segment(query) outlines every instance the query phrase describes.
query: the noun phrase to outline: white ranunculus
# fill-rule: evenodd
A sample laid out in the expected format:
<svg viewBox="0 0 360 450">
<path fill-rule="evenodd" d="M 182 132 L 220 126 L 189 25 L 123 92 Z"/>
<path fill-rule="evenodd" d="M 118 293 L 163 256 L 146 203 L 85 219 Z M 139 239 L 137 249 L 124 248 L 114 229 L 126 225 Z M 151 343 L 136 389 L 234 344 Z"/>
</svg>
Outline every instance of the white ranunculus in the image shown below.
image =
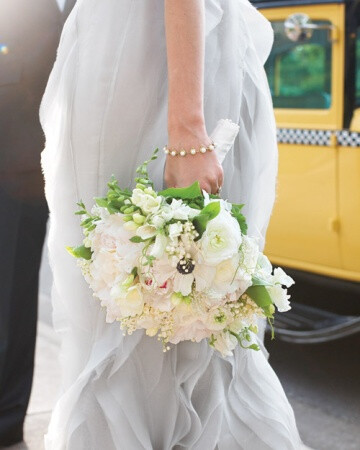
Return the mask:
<svg viewBox="0 0 360 450">
<path fill-rule="evenodd" d="M 207 328 L 214 331 L 218 331 L 222 330 L 227 327 L 227 326 L 230 322 L 232 320 L 232 316 L 230 312 L 228 311 L 226 307 L 218 307 L 220 308 L 215 308 L 207 313 L 207 316 L 205 321 Z"/>
<path fill-rule="evenodd" d="M 223 356 L 232 356 L 232 352 L 235 348 L 237 344 L 237 340 L 235 336 L 232 335 L 228 332 L 224 332 L 217 335 L 216 336 L 214 344 L 214 348 L 220 352 Z"/>
<path fill-rule="evenodd" d="M 211 265 L 216 265 L 225 260 L 232 257 L 237 254 L 242 241 L 241 231 L 238 223 L 235 218 L 232 217 L 230 213 L 222 209 L 218 215 L 218 216 L 208 222 L 207 227 L 199 242 L 200 249 L 202 253 L 205 263 Z"/>
<path fill-rule="evenodd" d="M 144 306 L 144 302 L 140 284 L 137 284 L 126 289 L 126 288 L 120 283 L 111 290 L 111 296 L 113 297 L 120 309 L 122 317 L 135 316 L 142 313 Z"/>
<path fill-rule="evenodd" d="M 269 293 L 271 298 L 275 304 L 279 312 L 285 312 L 291 309 L 290 303 L 288 299 L 290 298 L 290 295 L 287 295 L 287 290 L 282 288 L 281 285 L 276 284 L 278 285 L 271 286 L 267 286 L 266 289 L 267 289 Z"/>
</svg>

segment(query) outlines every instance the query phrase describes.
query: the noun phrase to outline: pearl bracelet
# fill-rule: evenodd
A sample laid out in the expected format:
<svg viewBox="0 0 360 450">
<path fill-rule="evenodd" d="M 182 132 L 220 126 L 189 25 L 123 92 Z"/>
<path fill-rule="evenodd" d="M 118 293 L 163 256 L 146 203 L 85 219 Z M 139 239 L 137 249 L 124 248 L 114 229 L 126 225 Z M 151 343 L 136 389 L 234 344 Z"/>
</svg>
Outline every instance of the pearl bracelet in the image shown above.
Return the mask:
<svg viewBox="0 0 360 450">
<path fill-rule="evenodd" d="M 207 146 L 208 147 L 202 146 L 198 149 L 194 148 L 191 148 L 188 152 L 184 149 L 178 150 L 180 151 L 173 149 L 169 149 L 167 145 L 165 145 L 163 149 L 165 154 L 167 155 L 176 156 L 185 156 L 189 154 L 194 155 L 198 153 L 200 153 L 204 154 L 208 151 L 212 151 L 216 148 L 216 143 L 212 142 L 212 143 Z"/>
</svg>

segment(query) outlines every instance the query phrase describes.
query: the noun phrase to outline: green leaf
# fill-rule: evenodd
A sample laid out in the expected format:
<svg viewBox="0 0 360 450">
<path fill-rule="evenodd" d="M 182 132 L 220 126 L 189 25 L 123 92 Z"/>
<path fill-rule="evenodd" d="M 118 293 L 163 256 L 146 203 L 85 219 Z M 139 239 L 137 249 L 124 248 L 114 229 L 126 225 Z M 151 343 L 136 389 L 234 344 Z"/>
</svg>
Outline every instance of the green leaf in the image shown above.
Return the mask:
<svg viewBox="0 0 360 450">
<path fill-rule="evenodd" d="M 91 248 L 83 246 L 75 247 L 66 247 L 66 249 L 70 254 L 76 258 L 81 258 L 86 260 L 90 260 L 92 255 L 92 253 Z"/>
<path fill-rule="evenodd" d="M 236 337 L 237 340 L 240 346 L 245 349 L 251 349 L 259 352 L 260 348 L 257 344 L 252 344 L 248 346 L 247 346 L 243 344 L 244 336 L 243 338 L 244 332 L 241 332 L 241 334 L 236 333 L 230 330 L 229 329 L 229 333 L 235 337 Z M 245 332 L 246 334 L 246 329 Z"/>
<path fill-rule="evenodd" d="M 216 201 L 210 203 L 201 210 L 200 214 L 194 217 L 192 221 L 195 228 L 199 235 L 197 239 L 200 239 L 206 229 L 208 222 L 215 218 L 219 214 L 220 210 L 220 201 Z"/>
<path fill-rule="evenodd" d="M 134 243 L 139 243 L 144 242 L 146 241 L 139 236 L 134 236 L 129 239 L 129 240 Z"/>
<path fill-rule="evenodd" d="M 261 285 L 256 285 L 258 286 L 251 286 L 246 290 L 245 294 L 249 296 L 259 307 L 263 308 L 273 304 L 270 295 L 267 290 L 265 286 Z"/>
<path fill-rule="evenodd" d="M 233 216 L 238 222 L 242 233 L 245 234 L 247 233 L 247 225 L 245 216 L 241 213 L 241 209 L 242 209 L 244 205 L 242 204 L 232 204 L 232 208 L 231 212 Z"/>
<path fill-rule="evenodd" d="M 190 186 L 183 188 L 169 188 L 159 192 L 159 195 L 161 195 L 165 197 L 170 197 L 178 199 L 194 199 L 198 197 L 202 197 L 202 193 L 199 182 L 197 181 Z"/>
<path fill-rule="evenodd" d="M 95 198 L 95 201 L 98 206 L 107 208 L 108 204 L 108 202 L 107 198 Z"/>
</svg>

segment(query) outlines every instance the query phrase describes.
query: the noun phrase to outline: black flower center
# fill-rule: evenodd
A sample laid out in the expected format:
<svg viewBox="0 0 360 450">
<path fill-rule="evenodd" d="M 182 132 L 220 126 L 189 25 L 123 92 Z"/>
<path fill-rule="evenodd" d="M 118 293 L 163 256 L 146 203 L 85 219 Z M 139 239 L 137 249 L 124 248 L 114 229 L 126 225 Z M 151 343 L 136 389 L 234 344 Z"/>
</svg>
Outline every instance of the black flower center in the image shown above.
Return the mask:
<svg viewBox="0 0 360 450">
<path fill-rule="evenodd" d="M 193 271 L 195 267 L 195 265 L 192 259 L 191 258 L 187 259 L 183 258 L 178 262 L 177 267 L 178 272 L 185 275 L 186 274 L 191 274 Z"/>
</svg>

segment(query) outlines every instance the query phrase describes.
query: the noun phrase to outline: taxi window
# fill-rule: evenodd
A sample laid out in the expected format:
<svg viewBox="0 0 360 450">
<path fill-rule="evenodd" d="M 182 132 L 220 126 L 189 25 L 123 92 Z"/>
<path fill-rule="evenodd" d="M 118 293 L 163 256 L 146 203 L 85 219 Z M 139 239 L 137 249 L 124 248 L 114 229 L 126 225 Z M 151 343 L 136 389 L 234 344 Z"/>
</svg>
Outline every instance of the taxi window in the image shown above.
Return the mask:
<svg viewBox="0 0 360 450">
<path fill-rule="evenodd" d="M 356 48 L 356 106 L 360 106 L 360 29 L 359 27 L 357 31 Z"/>
<path fill-rule="evenodd" d="M 284 21 L 273 21 L 272 25 L 274 32 L 274 45 L 265 66 L 267 74 L 275 108 L 318 109 L 329 109 L 331 105 L 331 44 L 328 29 L 314 29 L 312 36 L 301 42 L 293 42 L 284 34 Z M 331 24 L 327 21 L 314 21 L 318 25 Z"/>
</svg>

